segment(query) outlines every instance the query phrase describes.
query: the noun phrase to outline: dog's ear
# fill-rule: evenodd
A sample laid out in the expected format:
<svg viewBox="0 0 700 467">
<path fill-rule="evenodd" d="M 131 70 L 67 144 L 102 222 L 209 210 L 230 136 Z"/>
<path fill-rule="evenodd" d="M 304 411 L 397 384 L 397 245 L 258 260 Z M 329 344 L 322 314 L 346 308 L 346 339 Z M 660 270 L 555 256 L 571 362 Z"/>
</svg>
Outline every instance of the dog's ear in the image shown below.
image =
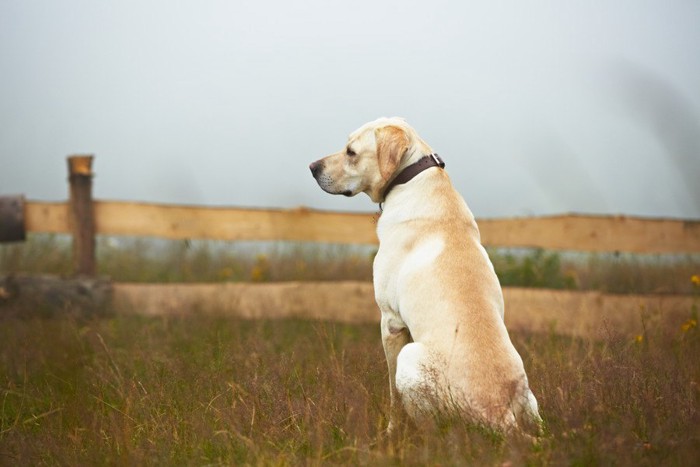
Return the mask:
<svg viewBox="0 0 700 467">
<path fill-rule="evenodd" d="M 396 126 L 384 126 L 375 130 L 375 134 L 377 147 L 377 155 L 380 172 L 383 179 L 388 180 L 396 169 L 405 153 L 408 149 L 410 144 L 409 138 L 405 130 Z"/>
</svg>

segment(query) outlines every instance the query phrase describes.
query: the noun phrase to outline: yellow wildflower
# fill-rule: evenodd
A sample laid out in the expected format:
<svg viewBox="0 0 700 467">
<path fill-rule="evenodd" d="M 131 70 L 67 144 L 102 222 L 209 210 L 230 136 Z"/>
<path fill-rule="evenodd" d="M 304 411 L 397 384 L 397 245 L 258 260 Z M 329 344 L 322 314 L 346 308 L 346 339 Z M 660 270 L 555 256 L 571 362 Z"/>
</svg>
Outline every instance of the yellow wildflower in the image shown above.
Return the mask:
<svg viewBox="0 0 700 467">
<path fill-rule="evenodd" d="M 266 274 L 264 269 L 259 266 L 254 266 L 251 271 L 251 280 L 255 282 L 261 282 L 265 280 L 266 278 Z"/>
<path fill-rule="evenodd" d="M 696 286 L 700 286 L 700 275 L 696 274 L 695 274 L 691 276 L 691 282 Z"/>
<path fill-rule="evenodd" d="M 268 280 L 269 274 L 269 264 L 267 256 L 263 254 L 261 254 L 256 257 L 256 263 L 253 267 L 251 271 L 251 280 L 255 282 L 262 282 Z"/>
<path fill-rule="evenodd" d="M 697 320 L 695 319 L 691 318 L 681 325 L 681 331 L 686 332 L 696 327 L 697 325 Z"/>
<path fill-rule="evenodd" d="M 643 342 L 644 338 L 643 335 L 636 335 L 634 341 L 636 342 L 634 343 L 639 343 Z"/>
<path fill-rule="evenodd" d="M 219 278 L 225 280 L 229 279 L 233 276 L 234 272 L 232 268 L 230 267 L 225 267 L 221 269 L 220 269 L 218 273 Z"/>
</svg>

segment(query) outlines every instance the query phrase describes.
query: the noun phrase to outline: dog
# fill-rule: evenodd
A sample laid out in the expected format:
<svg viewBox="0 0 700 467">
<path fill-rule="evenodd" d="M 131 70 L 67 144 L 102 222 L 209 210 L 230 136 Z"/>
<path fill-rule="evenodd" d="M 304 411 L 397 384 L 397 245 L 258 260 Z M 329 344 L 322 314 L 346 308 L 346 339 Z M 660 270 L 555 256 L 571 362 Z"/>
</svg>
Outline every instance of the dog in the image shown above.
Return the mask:
<svg viewBox="0 0 700 467">
<path fill-rule="evenodd" d="M 376 226 L 380 245 L 373 264 L 375 298 L 381 312 L 381 335 L 389 371 L 390 394 L 389 433 L 396 428 L 400 405 L 415 423 L 424 423 L 436 414 L 453 415 L 502 431 L 532 432 L 542 425 L 536 399 L 529 387 L 522 359 L 511 342 L 504 321 L 504 301 L 499 281 L 486 251 L 482 246 L 475 218 L 463 199 L 453 187 L 442 160 L 402 118 L 381 118 L 364 125 L 350 135 L 344 149 L 314 162 L 309 167 L 319 186 L 328 193 L 349 196 L 365 193 L 383 209 Z"/>
</svg>

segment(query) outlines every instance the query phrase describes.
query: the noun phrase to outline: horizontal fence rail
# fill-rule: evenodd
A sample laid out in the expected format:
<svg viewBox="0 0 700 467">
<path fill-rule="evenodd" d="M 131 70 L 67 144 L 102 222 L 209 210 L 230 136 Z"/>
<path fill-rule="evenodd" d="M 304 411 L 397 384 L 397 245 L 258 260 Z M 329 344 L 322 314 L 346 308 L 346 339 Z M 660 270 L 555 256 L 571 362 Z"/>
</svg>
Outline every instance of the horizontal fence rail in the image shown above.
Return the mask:
<svg viewBox="0 0 700 467">
<path fill-rule="evenodd" d="M 249 319 L 276 319 L 293 318 L 326 320 L 350 323 L 379 323 L 380 313 L 375 302 L 373 285 L 369 282 L 335 281 L 331 282 L 294 282 L 261 284 L 241 283 L 211 284 L 154 284 L 120 283 L 114 284 L 114 309 L 119 314 L 135 313 L 152 316 L 175 315 L 179 313 L 217 313 Z M 504 287 L 505 319 L 508 328 L 537 332 L 554 332 L 565 335 L 600 338 L 619 334 L 632 336 L 641 335 L 646 331 L 644 327 L 679 332 L 696 301 L 694 297 L 678 295 L 619 295 L 603 293 Z"/>
<path fill-rule="evenodd" d="M 377 244 L 376 225 L 378 214 L 324 212 L 302 208 L 286 210 L 228 208 L 222 207 L 200 207 L 109 201 L 94 201 L 96 233 L 107 235 L 150 236 L 171 239 L 200 239 L 270 241 L 300 241 L 357 244 Z M 560 215 L 556 216 L 504 219 L 478 219 L 483 244 L 487 246 L 512 247 L 537 247 L 547 249 L 598 252 L 667 253 L 700 253 L 700 221 L 642 218 L 623 216 Z M 68 204 L 63 202 L 48 202 L 28 201 L 25 206 L 26 231 L 33 232 L 70 233 Z"/>
</svg>

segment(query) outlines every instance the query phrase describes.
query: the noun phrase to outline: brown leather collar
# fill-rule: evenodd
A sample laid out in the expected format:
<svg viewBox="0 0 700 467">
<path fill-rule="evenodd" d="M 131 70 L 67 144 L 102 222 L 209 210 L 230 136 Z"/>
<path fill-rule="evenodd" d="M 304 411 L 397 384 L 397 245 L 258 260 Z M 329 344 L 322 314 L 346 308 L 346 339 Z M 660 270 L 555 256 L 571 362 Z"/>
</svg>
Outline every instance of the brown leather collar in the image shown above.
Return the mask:
<svg viewBox="0 0 700 467">
<path fill-rule="evenodd" d="M 380 209 L 382 209 L 382 205 L 391 190 L 397 185 L 404 184 L 411 180 L 420 173 L 429 168 L 434 167 L 445 168 L 445 162 L 439 157 L 437 153 L 433 153 L 421 158 L 421 159 L 405 168 L 403 171 L 388 184 L 384 191 L 382 204 L 380 202 Z"/>
</svg>

